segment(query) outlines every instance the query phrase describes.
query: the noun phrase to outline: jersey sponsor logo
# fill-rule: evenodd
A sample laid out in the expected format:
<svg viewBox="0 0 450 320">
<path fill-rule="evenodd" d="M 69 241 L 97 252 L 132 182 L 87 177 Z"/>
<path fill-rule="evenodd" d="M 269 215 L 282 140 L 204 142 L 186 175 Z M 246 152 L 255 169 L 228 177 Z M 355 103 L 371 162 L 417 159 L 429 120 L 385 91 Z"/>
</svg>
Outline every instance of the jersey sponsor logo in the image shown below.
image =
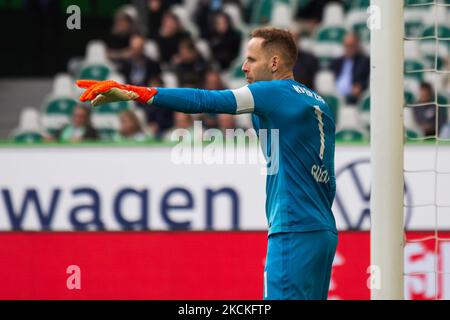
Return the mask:
<svg viewBox="0 0 450 320">
<path fill-rule="evenodd" d="M 329 176 L 328 170 L 326 169 L 324 165 L 318 166 L 320 165 L 313 165 L 311 169 L 311 173 L 316 181 L 319 183 L 328 183 L 330 179 Z"/>
<path fill-rule="evenodd" d="M 297 93 L 301 94 L 305 94 L 310 97 L 314 97 L 317 100 L 323 103 L 325 103 L 324 99 L 320 96 L 312 91 L 306 88 L 302 87 L 298 85 L 293 85 L 293 88 Z"/>
</svg>

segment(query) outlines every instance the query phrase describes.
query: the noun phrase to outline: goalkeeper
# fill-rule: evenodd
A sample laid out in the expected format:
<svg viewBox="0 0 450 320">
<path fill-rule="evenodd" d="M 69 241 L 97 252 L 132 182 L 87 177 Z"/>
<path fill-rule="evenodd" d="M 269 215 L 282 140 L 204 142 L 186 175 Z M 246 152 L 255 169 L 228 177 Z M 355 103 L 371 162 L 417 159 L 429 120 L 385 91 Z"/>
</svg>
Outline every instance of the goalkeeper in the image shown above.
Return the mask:
<svg viewBox="0 0 450 320">
<path fill-rule="evenodd" d="M 102 81 L 80 80 L 77 85 L 87 89 L 80 98 L 83 102 L 89 100 L 94 106 L 113 101 L 133 99 L 142 103 L 188 113 L 226 113 L 231 114 L 252 113 L 252 121 L 256 131 L 279 129 L 279 145 L 274 147 L 269 140 L 262 148 L 267 157 L 279 159 L 277 174 L 268 174 L 266 184 L 266 213 L 268 224 L 268 243 L 264 277 L 264 299 L 327 299 L 333 260 L 337 244 L 337 231 L 331 207 L 335 196 L 334 153 L 335 126 L 330 109 L 321 97 L 293 79 L 292 69 L 297 56 L 296 44 L 288 31 L 272 28 L 261 28 L 253 31 L 247 46 L 246 58 L 242 67 L 249 85 L 235 90 L 215 90 L 155 88 L 146 88 L 120 84 L 113 81 Z"/>
</svg>

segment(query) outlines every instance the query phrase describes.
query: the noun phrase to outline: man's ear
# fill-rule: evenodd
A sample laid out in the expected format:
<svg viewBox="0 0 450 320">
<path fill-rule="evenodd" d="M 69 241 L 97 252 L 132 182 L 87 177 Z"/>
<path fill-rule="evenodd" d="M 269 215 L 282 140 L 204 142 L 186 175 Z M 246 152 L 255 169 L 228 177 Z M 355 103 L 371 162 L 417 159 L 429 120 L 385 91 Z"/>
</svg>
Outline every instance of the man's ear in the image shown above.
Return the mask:
<svg viewBox="0 0 450 320">
<path fill-rule="evenodd" d="M 270 63 L 271 72 L 274 73 L 278 70 L 279 66 L 280 60 L 279 56 L 276 55 L 271 58 Z"/>
</svg>

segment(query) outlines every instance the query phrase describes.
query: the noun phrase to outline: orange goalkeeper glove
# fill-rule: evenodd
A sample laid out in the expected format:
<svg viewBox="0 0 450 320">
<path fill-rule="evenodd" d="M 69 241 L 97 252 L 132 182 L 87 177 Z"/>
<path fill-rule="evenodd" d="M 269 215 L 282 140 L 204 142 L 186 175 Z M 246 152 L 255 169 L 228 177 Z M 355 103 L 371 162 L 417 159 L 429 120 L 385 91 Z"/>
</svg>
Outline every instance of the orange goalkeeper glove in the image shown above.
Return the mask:
<svg viewBox="0 0 450 320">
<path fill-rule="evenodd" d="M 78 87 L 86 89 L 80 97 L 81 102 L 90 101 L 93 106 L 97 106 L 112 102 L 133 100 L 146 105 L 152 97 L 158 92 L 154 87 L 142 87 L 119 83 L 111 80 L 102 81 L 88 80 L 79 80 L 76 82 Z"/>
</svg>

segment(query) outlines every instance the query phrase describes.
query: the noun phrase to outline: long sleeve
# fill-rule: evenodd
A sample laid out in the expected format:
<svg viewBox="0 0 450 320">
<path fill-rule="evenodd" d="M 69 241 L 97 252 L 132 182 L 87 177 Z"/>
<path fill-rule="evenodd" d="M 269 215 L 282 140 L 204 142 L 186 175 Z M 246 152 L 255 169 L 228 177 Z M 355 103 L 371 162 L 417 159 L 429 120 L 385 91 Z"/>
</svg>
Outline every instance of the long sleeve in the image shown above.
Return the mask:
<svg viewBox="0 0 450 320">
<path fill-rule="evenodd" d="M 247 86 L 234 90 L 210 90 L 183 88 L 157 88 L 158 92 L 150 103 L 154 106 L 169 109 L 176 111 L 188 113 L 222 113 L 233 114 L 253 111 L 254 107 L 253 99 L 249 89 Z"/>
</svg>

